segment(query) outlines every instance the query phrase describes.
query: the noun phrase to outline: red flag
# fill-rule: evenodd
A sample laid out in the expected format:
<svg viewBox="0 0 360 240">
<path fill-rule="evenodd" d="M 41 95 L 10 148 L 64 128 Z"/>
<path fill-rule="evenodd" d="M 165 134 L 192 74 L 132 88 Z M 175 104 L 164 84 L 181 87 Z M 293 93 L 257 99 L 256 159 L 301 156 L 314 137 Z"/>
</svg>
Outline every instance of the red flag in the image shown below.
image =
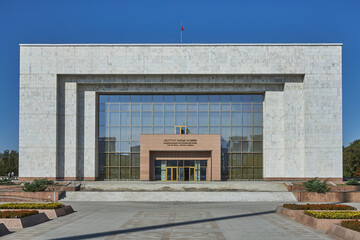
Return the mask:
<svg viewBox="0 0 360 240">
<path fill-rule="evenodd" d="M 184 31 L 184 29 L 182 25 L 181 26 L 181 31 Z"/>
</svg>

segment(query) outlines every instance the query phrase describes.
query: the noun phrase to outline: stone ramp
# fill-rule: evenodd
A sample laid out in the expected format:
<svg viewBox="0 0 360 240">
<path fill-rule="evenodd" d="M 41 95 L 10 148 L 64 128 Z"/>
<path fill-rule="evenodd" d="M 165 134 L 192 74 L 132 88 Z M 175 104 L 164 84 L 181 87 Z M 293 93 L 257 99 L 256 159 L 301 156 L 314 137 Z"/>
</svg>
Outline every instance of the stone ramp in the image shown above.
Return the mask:
<svg viewBox="0 0 360 240">
<path fill-rule="evenodd" d="M 214 182 L 216 181 L 208 182 L 156 182 L 152 181 L 148 182 L 132 181 L 97 181 L 95 182 L 81 182 L 81 191 L 110 191 L 133 192 L 131 191 L 140 192 L 158 191 L 167 192 L 179 192 L 177 191 L 192 192 L 240 192 L 286 192 L 288 191 L 283 182 L 248 181 L 232 181 Z"/>
<path fill-rule="evenodd" d="M 163 192 L 159 191 L 145 192 L 115 192 L 93 191 L 95 192 L 87 191 L 79 191 L 77 192 L 66 192 L 66 197 L 61 201 L 107 201 L 140 202 L 295 202 L 297 201 L 292 192 L 214 192 L 216 191 L 208 192 Z"/>
</svg>

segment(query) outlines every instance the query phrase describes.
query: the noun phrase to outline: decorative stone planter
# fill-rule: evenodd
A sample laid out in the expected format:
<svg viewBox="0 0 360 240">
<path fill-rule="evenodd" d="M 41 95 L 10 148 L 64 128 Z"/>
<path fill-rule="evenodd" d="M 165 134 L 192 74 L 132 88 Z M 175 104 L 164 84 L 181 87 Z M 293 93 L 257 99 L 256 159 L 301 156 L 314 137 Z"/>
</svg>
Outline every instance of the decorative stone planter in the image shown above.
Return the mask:
<svg viewBox="0 0 360 240">
<path fill-rule="evenodd" d="M 297 216 L 302 215 L 304 214 L 304 210 L 293 210 L 282 207 L 283 206 L 278 206 L 276 210 L 276 213 L 292 218 L 296 218 Z"/>
<path fill-rule="evenodd" d="M 341 226 L 340 224 L 334 224 L 325 232 L 328 234 L 344 240 L 356 240 L 360 239 L 360 232 L 355 231 Z"/>
<path fill-rule="evenodd" d="M 66 215 L 74 212 L 73 208 L 69 205 L 61 208 L 53 209 L 0 209 L 0 211 L 10 211 L 8 210 L 14 211 L 31 210 L 36 210 L 40 213 L 45 213 L 46 215 L 49 219 L 53 219 L 61 216 L 65 216 Z"/>
<path fill-rule="evenodd" d="M 45 213 L 40 213 L 38 214 L 29 216 L 21 218 L 0 218 L 0 224 L 3 223 L 6 227 L 7 228 L 11 230 L 21 229 L 27 227 L 28 227 L 42 223 L 49 220 Z"/>
<path fill-rule="evenodd" d="M 332 224 L 338 224 L 345 219 L 318 219 L 314 217 L 309 216 L 304 214 L 299 214 L 299 215 L 295 217 L 295 221 L 315 229 L 320 230 L 326 231 L 330 228 Z"/>
<path fill-rule="evenodd" d="M 328 192 L 324 194 L 313 192 L 294 192 L 294 193 L 296 197 L 299 202 L 359 202 L 360 200 L 360 192 Z"/>
<path fill-rule="evenodd" d="M 11 232 L 7 229 L 7 228 L 3 223 L 0 223 L 0 237 L 9 233 Z"/>
</svg>

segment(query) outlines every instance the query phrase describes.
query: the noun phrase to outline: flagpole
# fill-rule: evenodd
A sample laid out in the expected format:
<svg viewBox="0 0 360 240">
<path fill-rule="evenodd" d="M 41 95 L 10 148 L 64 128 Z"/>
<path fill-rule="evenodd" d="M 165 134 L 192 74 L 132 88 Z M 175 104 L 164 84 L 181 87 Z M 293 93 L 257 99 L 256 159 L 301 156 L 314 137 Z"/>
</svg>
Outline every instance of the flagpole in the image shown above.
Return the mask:
<svg viewBox="0 0 360 240">
<path fill-rule="evenodd" d="M 182 31 L 183 33 L 182 28 L 182 20 L 181 22 L 181 29 L 180 27 L 181 35 L 181 45 L 182 43 Z"/>
</svg>

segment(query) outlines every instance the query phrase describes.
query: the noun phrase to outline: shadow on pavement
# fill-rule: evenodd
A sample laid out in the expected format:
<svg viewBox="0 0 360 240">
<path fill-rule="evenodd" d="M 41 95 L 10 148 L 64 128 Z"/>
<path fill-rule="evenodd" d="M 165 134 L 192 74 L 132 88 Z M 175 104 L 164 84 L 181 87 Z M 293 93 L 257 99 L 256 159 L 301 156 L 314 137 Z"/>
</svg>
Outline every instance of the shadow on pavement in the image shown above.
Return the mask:
<svg viewBox="0 0 360 240">
<path fill-rule="evenodd" d="M 136 232 L 153 230 L 157 229 L 174 227 L 188 225 L 201 223 L 208 222 L 225 220 L 237 218 L 251 217 L 254 216 L 269 214 L 275 213 L 275 210 L 271 210 L 273 211 L 268 211 L 253 213 L 228 216 L 204 219 L 189 221 L 172 223 L 164 224 L 149 226 L 135 228 L 118 230 L 104 232 L 88 234 L 69 237 L 59 238 L 55 238 L 51 240 L 74 240 L 87 239 L 96 238 L 114 235 L 118 235 L 123 234 Z"/>
</svg>

